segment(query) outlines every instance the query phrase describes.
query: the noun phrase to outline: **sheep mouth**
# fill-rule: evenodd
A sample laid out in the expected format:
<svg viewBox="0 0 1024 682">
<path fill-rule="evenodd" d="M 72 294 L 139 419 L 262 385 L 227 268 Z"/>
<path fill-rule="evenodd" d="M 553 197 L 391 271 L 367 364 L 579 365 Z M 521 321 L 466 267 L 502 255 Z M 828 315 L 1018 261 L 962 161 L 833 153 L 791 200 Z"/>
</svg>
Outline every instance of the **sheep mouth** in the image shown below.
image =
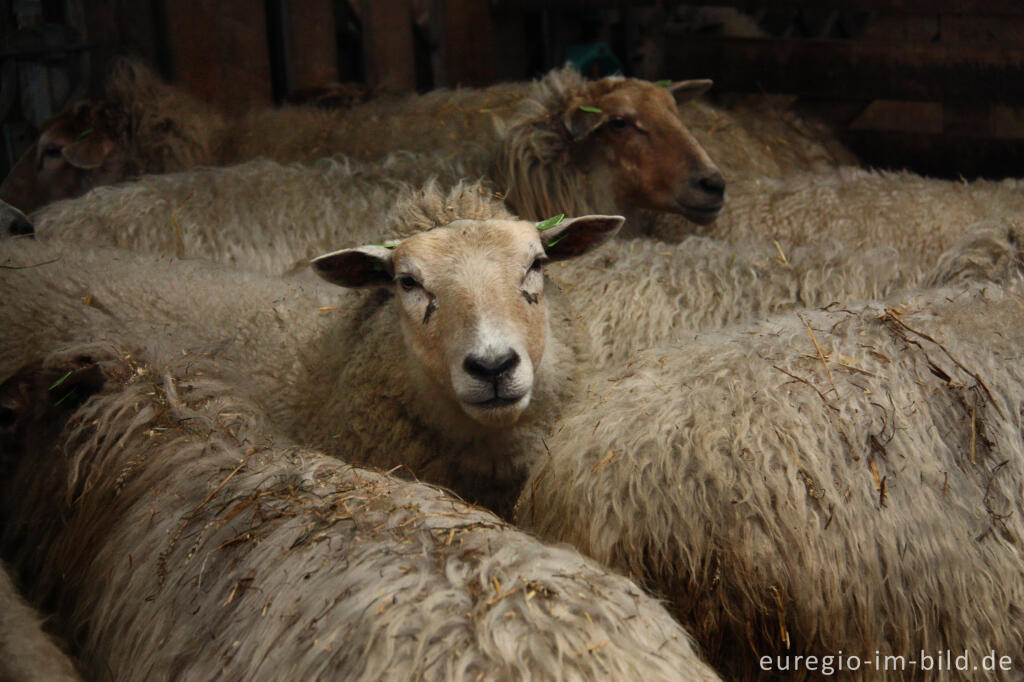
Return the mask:
<svg viewBox="0 0 1024 682">
<path fill-rule="evenodd" d="M 508 397 L 496 395 L 490 399 L 469 403 L 473 407 L 484 409 L 495 409 L 517 405 L 525 396 L 521 395 Z"/>
<path fill-rule="evenodd" d="M 530 403 L 530 391 L 514 396 L 498 395 L 482 400 L 466 401 L 462 403 L 463 410 L 471 419 L 488 428 L 507 428 L 513 426 L 519 419 Z"/>
<path fill-rule="evenodd" d="M 677 205 L 682 215 L 689 220 L 700 225 L 705 225 L 715 221 L 723 206 L 721 202 L 713 204 L 700 206 L 689 205 L 677 201 Z"/>
</svg>

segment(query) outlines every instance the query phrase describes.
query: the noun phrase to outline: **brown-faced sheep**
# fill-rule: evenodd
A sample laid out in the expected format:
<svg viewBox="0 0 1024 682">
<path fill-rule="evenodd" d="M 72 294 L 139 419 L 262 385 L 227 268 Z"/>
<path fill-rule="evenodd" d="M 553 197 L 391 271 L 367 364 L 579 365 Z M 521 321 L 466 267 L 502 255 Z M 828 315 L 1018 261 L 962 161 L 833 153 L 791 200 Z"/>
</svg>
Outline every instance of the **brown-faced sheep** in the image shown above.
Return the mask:
<svg viewBox="0 0 1024 682">
<path fill-rule="evenodd" d="M 40 137 L 25 153 L 0 185 L 0 197 L 27 213 L 54 200 L 82 195 L 93 187 L 119 181 L 143 173 L 162 173 L 215 162 L 224 124 L 219 114 L 182 90 L 165 85 L 151 71 L 135 62 L 124 60 L 117 63 L 108 81 L 104 100 L 78 102 L 45 123 Z"/>
<path fill-rule="evenodd" d="M 8 237 L 26 237 L 34 234 L 34 227 L 32 223 L 20 210 L 1 200 L 0 201 L 0 239 Z"/>
<path fill-rule="evenodd" d="M 542 262 L 579 256 L 616 232 L 622 218 L 602 216 L 567 220 L 541 233 L 532 222 L 514 220 L 499 201 L 485 201 L 475 186 L 461 185 L 447 196 L 433 190 L 420 193 L 405 209 L 413 235 L 393 249 L 375 247 L 343 252 L 315 261 L 322 275 L 345 286 L 375 286 L 376 293 L 329 292 L 307 282 L 264 277 L 196 261 L 176 262 L 101 250 L 6 240 L 0 288 L 2 331 L 0 366 L 12 372 L 33 349 L 45 348 L 86 328 L 111 338 L 168 337 L 183 347 L 214 349 L 219 359 L 244 373 L 255 397 L 293 438 L 383 468 L 402 464 L 426 480 L 451 487 L 468 498 L 507 514 L 532 458 L 543 450 L 542 437 L 575 387 L 575 375 L 586 367 L 589 344 L 557 289 L 545 292 Z"/>
<path fill-rule="evenodd" d="M 22 598 L 4 566 L 0 563 L 0 680 L 12 682 L 76 682 L 81 679 L 71 661 L 42 629 L 40 617 Z"/>
<path fill-rule="evenodd" d="M 287 109 L 265 115 L 307 115 L 319 121 L 275 123 L 275 133 L 254 135 L 260 148 L 231 151 L 233 141 L 217 142 L 218 153 L 201 162 L 221 164 L 265 156 L 278 160 L 312 160 L 340 153 L 360 153 L 361 145 L 376 144 L 374 157 L 403 148 L 433 151 L 433 160 L 421 157 L 422 164 L 447 166 L 456 161 L 466 176 L 475 177 L 491 171 L 494 184 L 502 191 L 513 190 L 510 202 L 514 212 L 526 218 L 543 219 L 554 213 L 620 212 L 646 208 L 681 213 L 702 224 L 714 219 L 724 200 L 724 182 L 720 173 L 681 122 L 675 103 L 694 97 L 710 87 L 710 81 L 686 81 L 663 87 L 635 79 L 615 78 L 588 81 L 570 69 L 560 69 L 526 88 L 532 96 L 525 98 L 505 137 L 493 132 L 470 144 L 470 133 L 460 134 L 454 148 L 408 143 L 429 138 L 430 129 L 443 130 L 456 119 L 434 110 L 445 107 L 446 99 L 487 95 L 490 90 L 432 94 L 391 105 L 396 112 L 408 107 L 408 116 L 423 119 L 403 136 L 378 130 L 402 117 L 395 112 L 383 119 L 357 108 L 338 113 L 309 108 Z M 285 130 L 300 136 L 308 130 L 329 132 L 328 141 L 315 144 L 305 140 L 290 152 Z M 52 190 L 47 199 L 80 195 L 86 187 Z M 113 178 L 122 179 L 141 170 L 164 172 L 168 167 L 137 167 Z M 18 176 L 34 171 L 27 165 L 5 181 L 5 186 L 19 185 Z M 131 152 L 107 150 L 113 158 Z M 46 186 L 50 181 L 42 177 L 30 180 Z M 236 122 L 226 129 L 237 130 L 244 125 Z"/>
<path fill-rule="evenodd" d="M 546 441 L 551 455 L 536 470 L 517 506 L 517 521 L 548 539 L 570 542 L 594 558 L 625 571 L 666 596 L 712 658 L 737 678 L 769 677 L 793 663 L 793 656 L 850 656 L 872 661 L 875 654 L 913 659 L 940 651 L 969 652 L 973 664 L 991 652 L 1010 657 L 1015 672 L 1024 667 L 1024 586 L 1019 546 L 1024 534 L 1024 446 L 1019 425 L 1024 408 L 1024 285 L 1018 277 L 1003 288 L 992 284 L 933 289 L 879 303 L 849 304 L 773 317 L 759 324 L 691 336 L 685 343 L 638 354 L 630 364 L 591 375 L 584 396 L 562 413 L 559 427 Z M 961 674 L 908 668 L 899 673 L 913 679 L 950 679 Z M 866 664 L 858 671 L 843 671 L 852 678 L 876 679 L 879 672 Z M 978 676 L 1006 680 L 1011 674 L 996 671 Z"/>
<path fill-rule="evenodd" d="M 660 605 L 632 583 L 567 548 L 546 546 L 483 510 L 470 507 L 435 488 L 354 467 L 310 449 L 292 445 L 269 427 L 262 413 L 217 375 L 219 363 L 80 345 L 12 377 L 0 390 L 13 411 L 16 471 L 0 482 L 5 549 L 35 581 L 34 591 L 58 605 L 65 629 L 76 637 L 84 672 L 95 679 L 301 679 L 718 680 L 694 651 L 689 636 Z M 80 407 L 69 409 L 68 393 Z"/>
</svg>

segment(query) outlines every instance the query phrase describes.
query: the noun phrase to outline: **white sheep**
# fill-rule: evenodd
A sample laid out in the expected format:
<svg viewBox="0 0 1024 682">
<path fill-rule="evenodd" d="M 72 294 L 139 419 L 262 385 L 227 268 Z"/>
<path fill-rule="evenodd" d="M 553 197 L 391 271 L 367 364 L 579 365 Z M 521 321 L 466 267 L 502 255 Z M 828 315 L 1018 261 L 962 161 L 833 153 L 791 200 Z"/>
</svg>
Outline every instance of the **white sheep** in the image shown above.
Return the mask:
<svg viewBox="0 0 1024 682">
<path fill-rule="evenodd" d="M 401 235 L 401 225 L 388 227 L 387 215 L 395 201 L 411 192 L 411 187 L 433 180 L 446 188 L 454 185 L 466 173 L 463 166 L 411 154 L 397 154 L 377 162 L 359 162 L 343 158 L 323 159 L 309 165 L 282 165 L 264 159 L 226 168 L 195 169 L 187 172 L 148 176 L 134 182 L 97 188 L 83 197 L 51 204 L 35 215 L 40 239 L 93 246 L 117 246 L 137 251 L 187 258 L 203 258 L 272 274 L 281 274 L 328 250 Z M 490 190 L 480 186 L 481 201 L 490 200 Z"/>
<path fill-rule="evenodd" d="M 814 171 L 827 172 L 843 166 L 858 166 L 859 161 L 824 123 L 802 117 L 793 111 L 792 103 L 784 96 L 770 95 L 721 96 L 714 104 L 701 99 L 691 101 L 681 106 L 681 114 L 694 136 L 722 170 L 730 184 L 738 183 L 729 197 L 752 190 L 745 183 L 755 183 L 759 180 L 780 179 L 792 174 Z"/>
<path fill-rule="evenodd" d="M 12 377 L 0 390 L 11 408 L 22 456 L 14 474 L 2 481 L 5 543 L 42 592 L 60 604 L 66 630 L 76 633 L 86 674 L 117 679 L 388 679 L 719 680 L 695 653 L 688 636 L 659 603 L 630 582 L 567 548 L 546 546 L 481 509 L 473 508 L 432 487 L 357 468 L 308 448 L 293 446 L 268 426 L 265 416 L 221 376 L 217 362 L 86 345 L 73 346 Z M 35 542 L 16 542 L 27 532 Z"/>
<path fill-rule="evenodd" d="M 586 311 L 581 320 L 594 344 L 594 362 L 599 365 L 628 363 L 638 350 L 668 343 L 683 343 L 693 332 L 714 329 L 787 310 L 825 306 L 841 301 L 885 298 L 902 289 L 976 280 L 1006 281 L 1020 272 L 1024 227 L 1018 220 L 990 220 L 963 226 L 961 240 L 928 262 L 905 256 L 892 247 L 850 249 L 839 237 L 826 236 L 791 249 L 752 241 L 744 245 L 692 235 L 676 245 L 645 239 L 620 241 L 577 260 L 551 268 L 550 273 L 577 308 Z"/>
<path fill-rule="evenodd" d="M 513 220 L 500 202 L 482 196 L 473 185 L 460 185 L 447 196 L 429 188 L 412 199 L 403 211 L 415 233 L 392 249 L 376 246 L 339 252 L 314 261 L 321 275 L 344 286 L 372 286 L 376 293 L 331 292 L 302 280 L 282 280 L 199 262 L 146 258 L 122 252 L 7 239 L 0 286 L 2 333 L 0 368 L 12 372 L 29 354 L 86 329 L 109 338 L 149 339 L 157 334 L 200 353 L 210 352 L 248 377 L 245 384 L 290 436 L 361 463 L 389 468 L 398 465 L 502 513 L 508 513 L 531 460 L 543 449 L 542 438 L 575 387 L 575 376 L 587 366 L 589 343 L 557 289 L 545 292 L 542 263 L 579 256 L 616 232 L 623 219 L 599 215 L 567 220 L 542 232 L 531 222 Z"/>
<path fill-rule="evenodd" d="M 4 566 L 0 565 L 0 679 L 13 682 L 76 682 L 81 679 L 71 661 L 42 629 L 40 616 L 22 598 Z"/>
<path fill-rule="evenodd" d="M 703 233 L 739 245 L 759 244 L 771 247 L 776 240 L 784 250 L 828 239 L 839 239 L 852 251 L 891 246 L 905 263 L 929 267 L 939 255 L 962 238 L 965 228 L 981 221 L 998 219 L 1019 223 L 1024 207 L 1024 194 L 1020 180 L 962 182 L 927 178 L 908 172 L 873 171 L 844 167 L 827 172 L 793 174 L 782 179 L 766 178 L 735 184 L 726 208 L 715 224 Z M 688 228 L 669 216 L 658 216 L 650 230 L 652 235 L 676 242 Z"/>
<path fill-rule="evenodd" d="M 568 542 L 599 561 L 622 570 L 669 598 L 676 614 L 728 675 L 747 680 L 780 668 L 776 657 L 822 656 L 906 656 L 909 661 L 938 650 L 969 651 L 973 664 L 992 651 L 1009 657 L 1016 672 L 1023 666 L 1024 592 L 1020 546 L 1024 533 L 1024 446 L 1019 429 L 1024 402 L 1024 284 L 1018 275 L 1005 285 L 976 284 L 926 290 L 876 303 L 848 303 L 771 317 L 763 322 L 692 335 L 678 344 L 637 354 L 629 364 L 593 373 L 546 443 L 550 456 L 534 472 L 517 506 L 517 521 L 547 539 Z M 876 679 L 878 672 L 866 665 L 850 677 Z M 760 669 L 760 656 L 770 656 L 772 669 Z M 947 679 L 947 674 L 931 672 L 921 677 Z"/>
</svg>

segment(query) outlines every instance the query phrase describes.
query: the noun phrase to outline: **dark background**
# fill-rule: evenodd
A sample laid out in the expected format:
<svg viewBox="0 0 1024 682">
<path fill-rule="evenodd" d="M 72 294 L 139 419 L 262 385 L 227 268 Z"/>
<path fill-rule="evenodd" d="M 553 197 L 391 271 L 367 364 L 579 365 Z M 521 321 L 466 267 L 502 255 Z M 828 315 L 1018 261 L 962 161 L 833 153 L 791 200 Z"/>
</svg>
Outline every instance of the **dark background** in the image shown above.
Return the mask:
<svg viewBox="0 0 1024 682">
<path fill-rule="evenodd" d="M 310 89 L 339 83 L 364 85 L 370 94 L 477 85 L 532 78 L 572 57 L 592 76 L 613 71 L 653 79 L 715 78 L 714 97 L 724 101 L 738 93 L 788 94 L 798 111 L 827 120 L 868 166 L 910 169 L 943 177 L 1024 176 L 1024 0 L 800 0 L 719 2 L 715 5 L 663 0 L 0 0 L 0 176 L 33 138 L 41 122 L 75 99 L 100 91 L 107 66 L 116 55 L 132 55 L 149 64 L 168 80 L 233 113 L 308 97 Z"/>
</svg>

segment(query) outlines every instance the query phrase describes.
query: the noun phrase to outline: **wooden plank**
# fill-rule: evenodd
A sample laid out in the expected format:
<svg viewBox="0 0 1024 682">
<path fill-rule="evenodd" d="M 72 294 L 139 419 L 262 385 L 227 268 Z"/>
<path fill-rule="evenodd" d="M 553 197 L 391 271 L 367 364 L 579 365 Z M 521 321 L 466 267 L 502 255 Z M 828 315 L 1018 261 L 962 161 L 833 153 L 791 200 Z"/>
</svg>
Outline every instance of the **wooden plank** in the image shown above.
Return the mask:
<svg viewBox="0 0 1024 682">
<path fill-rule="evenodd" d="M 333 0 L 288 0 L 288 82 L 290 91 L 319 87 L 339 80 L 337 47 L 335 39 Z"/>
<path fill-rule="evenodd" d="M 730 6 L 752 11 L 765 8 L 769 6 L 773 9 L 783 8 L 814 9 L 838 9 L 846 11 L 860 11 L 925 14 L 1004 15 L 1024 15 L 1024 4 L 1018 0 L 776 0 L 768 4 L 763 0 L 677 0 L 678 4 L 700 6 Z M 556 0 L 551 4 L 558 5 L 563 0 Z M 631 4 L 627 0 L 619 4 Z"/>
<path fill-rule="evenodd" d="M 769 3 L 764 0 L 676 0 L 677 4 L 697 6 L 730 6 L 752 11 L 769 7 L 773 9 L 787 8 L 808 9 L 837 9 L 848 11 L 892 12 L 928 14 L 1024 15 L 1024 4 L 1018 0 L 777 0 Z M 660 4 L 654 0 L 499 0 L 498 6 L 532 10 L 572 10 L 605 8 L 650 6 Z"/>
<path fill-rule="evenodd" d="M 737 38 L 703 38 L 696 36 L 679 36 L 667 40 L 662 70 L 665 78 L 709 77 L 716 81 L 716 87 L 729 91 L 787 93 L 805 96 L 847 99 L 880 99 L 942 101 L 971 100 L 1024 104 L 1024 49 L 1017 48 L 934 44 L 894 44 L 820 40 L 772 40 Z"/>
<path fill-rule="evenodd" d="M 269 55 L 267 46 L 264 3 L 260 0 L 163 0 L 172 62 L 172 80 L 193 93 L 229 112 L 236 112 L 272 103 Z"/>
<path fill-rule="evenodd" d="M 412 12 L 410 0 L 361 0 L 361 17 L 362 22 L 367 85 L 375 92 L 400 92 L 415 89 L 415 60 L 412 30 Z"/>
<path fill-rule="evenodd" d="M 90 88 L 91 92 L 101 92 L 113 58 L 122 55 L 132 56 L 155 68 L 159 61 L 157 46 L 156 21 L 151 3 L 123 0 L 98 0 L 90 3 L 89 11 L 84 14 L 86 25 L 85 39 L 96 46 L 90 53 L 92 68 Z"/>
<path fill-rule="evenodd" d="M 435 5 L 439 45 L 439 66 L 436 78 L 438 86 L 450 87 L 487 85 L 495 81 L 494 56 L 495 43 L 493 20 L 487 3 L 476 0 L 439 0 Z"/>
</svg>

